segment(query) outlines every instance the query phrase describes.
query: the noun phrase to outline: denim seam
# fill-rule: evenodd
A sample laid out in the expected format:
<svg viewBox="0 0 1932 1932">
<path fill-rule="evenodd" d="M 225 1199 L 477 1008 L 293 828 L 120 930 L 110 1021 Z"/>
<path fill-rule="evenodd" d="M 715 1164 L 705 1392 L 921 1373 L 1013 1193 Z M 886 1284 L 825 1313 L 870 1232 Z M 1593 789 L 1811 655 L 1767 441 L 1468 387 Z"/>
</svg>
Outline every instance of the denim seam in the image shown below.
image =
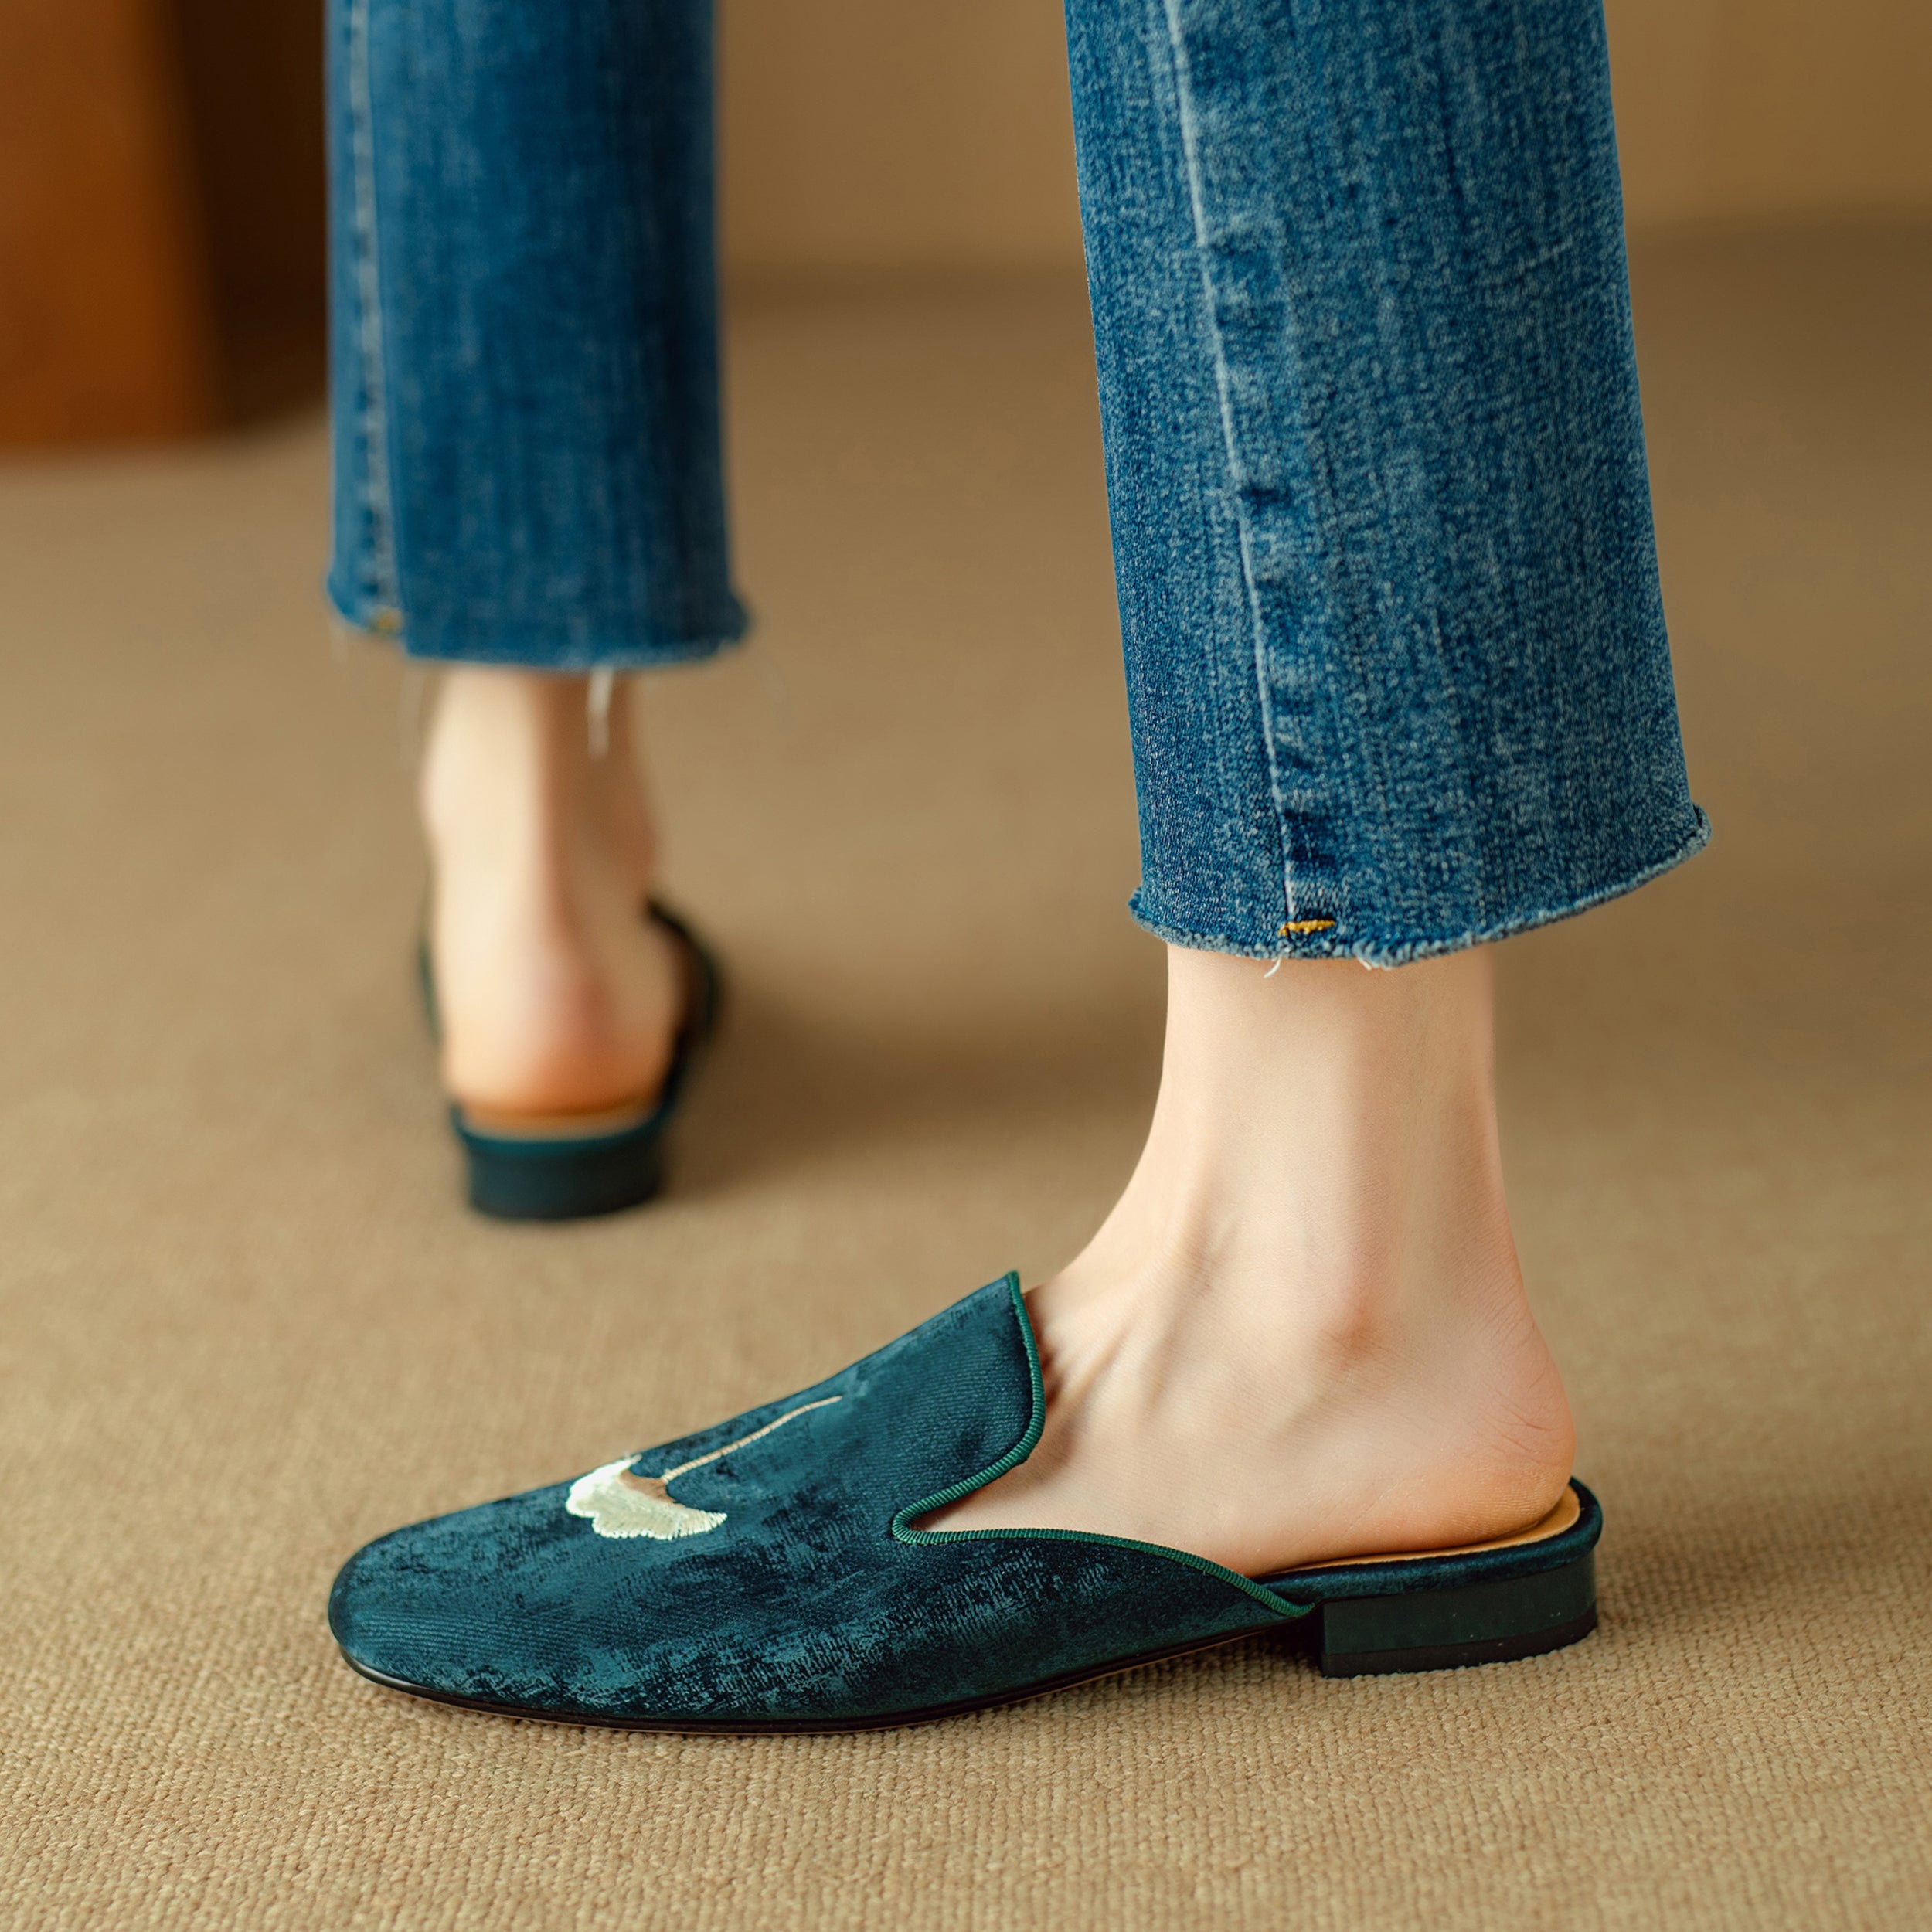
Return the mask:
<svg viewBox="0 0 1932 1932">
<path fill-rule="evenodd" d="M 369 0 L 348 0 L 347 88 L 353 194 L 351 226 L 355 244 L 356 338 L 361 365 L 362 497 L 369 541 L 368 570 L 376 607 L 362 621 L 376 631 L 393 634 L 401 625 L 400 599 L 391 484 L 378 251 L 372 93 L 369 68 Z"/>
<path fill-rule="evenodd" d="M 1276 743 L 1276 725 L 1266 668 L 1267 628 L 1252 553 L 1252 514 L 1246 499 L 1231 396 L 1232 376 L 1216 306 L 1212 266 L 1212 247 L 1202 196 L 1199 152 L 1199 130 L 1191 73 L 1178 0 L 1158 0 L 1169 45 L 1196 250 L 1215 367 L 1215 376 L 1230 494 L 1236 515 L 1244 583 L 1250 613 L 1254 675 L 1281 856 L 1284 910 L 1281 932 L 1285 936 L 1296 917 L 1296 881 L 1287 831 L 1287 802 Z"/>
</svg>

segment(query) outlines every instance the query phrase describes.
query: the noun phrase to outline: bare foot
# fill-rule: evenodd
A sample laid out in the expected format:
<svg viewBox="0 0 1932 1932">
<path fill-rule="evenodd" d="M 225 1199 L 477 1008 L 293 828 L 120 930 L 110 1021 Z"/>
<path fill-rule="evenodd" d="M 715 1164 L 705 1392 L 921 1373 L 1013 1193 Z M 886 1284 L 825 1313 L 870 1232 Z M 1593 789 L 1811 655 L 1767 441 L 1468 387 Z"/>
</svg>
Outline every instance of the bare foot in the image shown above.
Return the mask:
<svg viewBox="0 0 1932 1932">
<path fill-rule="evenodd" d="M 641 914 L 655 874 L 655 840 L 634 761 L 627 683 L 612 692 L 607 748 L 599 756 L 590 743 L 585 679 L 464 666 L 444 674 L 424 759 L 420 799 L 434 866 L 430 929 L 447 1091 L 475 1114 L 515 1116 L 596 1112 L 649 1097 L 663 1080 L 683 998 L 680 960 L 664 932 Z"/>
<path fill-rule="evenodd" d="M 1271 978 L 1255 961 L 1170 947 L 1168 1025 L 1162 1087 L 1145 1153 L 1121 1200 L 1085 1252 L 1029 1296 L 1049 1394 L 1044 1437 L 1025 1464 L 928 1520 L 947 1529 L 1049 1527 L 1100 1532 L 1187 1549 L 1252 1576 L 1336 1558 L 1457 1546 L 1528 1528 L 1560 1500 L 1574 1453 L 1572 1419 L 1557 1370 L 1528 1308 L 1504 1202 L 1495 1114 L 1490 964 L 1481 951 L 1380 972 L 1349 962 L 1285 962 Z"/>
</svg>

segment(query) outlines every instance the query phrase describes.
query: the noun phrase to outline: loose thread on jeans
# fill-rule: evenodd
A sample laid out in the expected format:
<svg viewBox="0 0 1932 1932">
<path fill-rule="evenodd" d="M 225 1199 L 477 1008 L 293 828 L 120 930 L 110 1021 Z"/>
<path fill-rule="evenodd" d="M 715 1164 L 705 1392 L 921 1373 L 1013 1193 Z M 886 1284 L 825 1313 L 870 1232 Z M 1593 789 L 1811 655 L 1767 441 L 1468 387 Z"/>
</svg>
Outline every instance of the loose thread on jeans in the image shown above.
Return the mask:
<svg viewBox="0 0 1932 1932">
<path fill-rule="evenodd" d="M 614 683 L 614 672 L 607 667 L 594 669 L 590 674 L 587 690 L 587 712 L 590 753 L 594 759 L 602 759 L 608 754 L 610 740 L 609 719 Z"/>
<path fill-rule="evenodd" d="M 1311 934 L 1333 929 L 1337 923 L 1333 918 L 1317 918 L 1286 920 L 1278 928 L 1281 936 Z M 1279 954 L 1263 978 L 1271 978 L 1278 971 L 1287 955 Z"/>
</svg>

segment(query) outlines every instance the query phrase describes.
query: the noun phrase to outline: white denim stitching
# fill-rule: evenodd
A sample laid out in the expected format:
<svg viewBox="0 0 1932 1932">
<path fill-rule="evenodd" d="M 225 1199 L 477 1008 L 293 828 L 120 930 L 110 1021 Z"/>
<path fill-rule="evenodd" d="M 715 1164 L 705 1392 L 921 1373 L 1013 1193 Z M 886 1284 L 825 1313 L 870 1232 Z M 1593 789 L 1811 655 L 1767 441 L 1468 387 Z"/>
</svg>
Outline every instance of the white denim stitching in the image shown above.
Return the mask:
<svg viewBox="0 0 1932 1932">
<path fill-rule="evenodd" d="M 347 15 L 347 99 L 349 112 L 353 203 L 351 226 L 355 243 L 356 338 L 362 366 L 362 485 L 369 529 L 370 578 L 378 610 L 372 617 L 378 628 L 400 628 L 400 595 L 394 535 L 378 265 L 372 100 L 369 44 L 369 0 L 349 0 Z"/>
</svg>

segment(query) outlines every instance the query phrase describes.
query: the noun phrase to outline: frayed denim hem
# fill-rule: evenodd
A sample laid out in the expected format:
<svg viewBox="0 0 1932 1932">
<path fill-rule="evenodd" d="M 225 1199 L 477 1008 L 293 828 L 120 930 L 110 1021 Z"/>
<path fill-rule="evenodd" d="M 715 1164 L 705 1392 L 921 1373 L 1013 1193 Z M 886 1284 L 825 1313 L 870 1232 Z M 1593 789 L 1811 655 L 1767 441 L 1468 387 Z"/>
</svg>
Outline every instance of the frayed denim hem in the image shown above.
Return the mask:
<svg viewBox="0 0 1932 1932">
<path fill-rule="evenodd" d="M 1139 889 L 1128 902 L 1130 914 L 1145 930 L 1173 945 L 1257 959 L 1355 959 L 1372 968 L 1391 968 L 1488 944 L 1563 920 L 1632 892 L 1695 855 L 1710 841 L 1711 825 L 1702 807 L 1692 806 L 1696 823 L 1689 835 L 1666 855 L 1560 904 L 1523 910 L 1485 927 L 1451 934 L 1345 936 L 1345 921 L 1338 921 L 1334 931 L 1271 936 L 1265 939 L 1202 932 L 1149 916 Z"/>
<path fill-rule="evenodd" d="M 433 633 L 427 640 L 408 626 L 396 607 L 371 600 L 345 600 L 326 583 L 324 595 L 337 622 L 373 641 L 394 645 L 410 662 L 424 664 L 465 663 L 566 675 L 608 671 L 626 673 L 706 661 L 743 641 L 755 620 L 740 605 L 733 623 L 716 631 L 683 638 L 647 634 L 642 640 L 615 643 L 598 637 L 539 642 L 536 627 L 522 628 L 495 619 L 492 628 L 512 631 L 510 637 L 455 639 Z M 614 631 L 647 630 L 629 620 L 617 619 L 612 624 Z"/>
</svg>

